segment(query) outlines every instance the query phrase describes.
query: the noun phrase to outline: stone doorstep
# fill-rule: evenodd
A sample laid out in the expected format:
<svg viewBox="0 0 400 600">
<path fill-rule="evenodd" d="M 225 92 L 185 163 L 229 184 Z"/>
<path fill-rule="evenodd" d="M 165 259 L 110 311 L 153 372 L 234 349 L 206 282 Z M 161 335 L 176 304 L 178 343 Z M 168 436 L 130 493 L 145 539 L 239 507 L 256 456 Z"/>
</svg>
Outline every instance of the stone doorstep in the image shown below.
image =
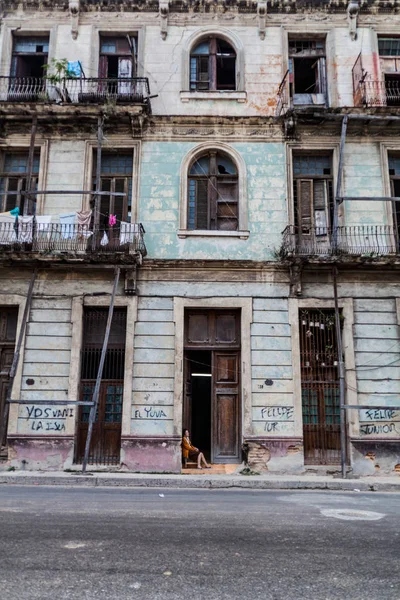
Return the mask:
<svg viewBox="0 0 400 600">
<path fill-rule="evenodd" d="M 211 469 L 202 468 L 201 470 L 197 468 L 196 463 L 187 463 L 191 466 L 185 468 L 183 466 L 181 473 L 183 475 L 217 475 L 215 474 L 227 475 L 234 474 L 241 465 L 237 464 L 211 464 Z"/>
</svg>

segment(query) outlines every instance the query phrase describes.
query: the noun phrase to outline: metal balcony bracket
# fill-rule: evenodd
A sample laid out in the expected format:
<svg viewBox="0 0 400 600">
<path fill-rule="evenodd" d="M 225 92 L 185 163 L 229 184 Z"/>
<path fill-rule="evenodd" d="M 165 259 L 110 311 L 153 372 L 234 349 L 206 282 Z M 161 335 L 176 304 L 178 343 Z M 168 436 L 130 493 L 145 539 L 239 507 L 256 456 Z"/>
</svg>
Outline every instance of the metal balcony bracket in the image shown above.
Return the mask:
<svg viewBox="0 0 400 600">
<path fill-rule="evenodd" d="M 161 37 L 164 41 L 167 38 L 168 28 L 169 4 L 169 0 L 160 0 L 159 3 L 160 25 Z"/>
<path fill-rule="evenodd" d="M 290 293 L 291 297 L 298 297 L 302 296 L 302 265 L 300 264 L 290 266 Z"/>
<path fill-rule="evenodd" d="M 258 20 L 259 36 L 262 41 L 263 40 L 265 39 L 266 27 L 267 5 L 267 1 L 259 1 L 257 4 L 257 12 Z"/>
<path fill-rule="evenodd" d="M 135 115 L 129 114 L 131 129 L 132 136 L 133 138 L 142 137 L 143 133 L 143 129 L 145 122 L 145 116 L 142 114 Z"/>
<path fill-rule="evenodd" d="M 79 25 L 80 5 L 80 0 L 69 0 L 69 9 L 71 21 L 71 34 L 73 39 L 76 40 L 78 36 Z"/>
<path fill-rule="evenodd" d="M 358 0 L 349 0 L 347 11 L 348 22 L 350 37 L 353 42 L 357 39 L 357 24 L 360 7 Z"/>
<path fill-rule="evenodd" d="M 125 274 L 125 283 L 124 288 L 125 294 L 129 296 L 133 296 L 137 294 L 137 273 L 136 264 L 135 267 L 126 271 Z"/>
</svg>

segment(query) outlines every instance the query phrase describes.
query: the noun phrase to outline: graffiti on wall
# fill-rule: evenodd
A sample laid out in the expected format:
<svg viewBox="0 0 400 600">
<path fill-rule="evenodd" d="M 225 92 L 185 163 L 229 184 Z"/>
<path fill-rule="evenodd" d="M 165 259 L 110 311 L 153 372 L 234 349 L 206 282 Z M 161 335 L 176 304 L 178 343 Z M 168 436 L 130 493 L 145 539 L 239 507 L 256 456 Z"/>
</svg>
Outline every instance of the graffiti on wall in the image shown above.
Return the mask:
<svg viewBox="0 0 400 600">
<path fill-rule="evenodd" d="M 277 433 L 285 433 L 287 434 L 292 432 L 294 425 L 294 406 L 265 406 L 256 409 L 255 420 L 260 422 L 263 424 L 262 428 L 264 432 L 272 434 Z"/>
<path fill-rule="evenodd" d="M 360 411 L 360 435 L 364 436 L 381 435 L 390 437 L 400 435 L 400 410 L 387 409 L 383 408 L 377 408 L 375 409 L 366 409 Z"/>
<path fill-rule="evenodd" d="M 22 430 L 26 433 L 36 432 L 53 434 L 56 433 L 62 433 L 66 431 L 66 422 L 68 418 L 74 418 L 74 408 L 68 407 L 44 406 L 32 405 L 23 406 L 23 412 L 19 419 L 20 423 L 19 430 Z"/>
</svg>

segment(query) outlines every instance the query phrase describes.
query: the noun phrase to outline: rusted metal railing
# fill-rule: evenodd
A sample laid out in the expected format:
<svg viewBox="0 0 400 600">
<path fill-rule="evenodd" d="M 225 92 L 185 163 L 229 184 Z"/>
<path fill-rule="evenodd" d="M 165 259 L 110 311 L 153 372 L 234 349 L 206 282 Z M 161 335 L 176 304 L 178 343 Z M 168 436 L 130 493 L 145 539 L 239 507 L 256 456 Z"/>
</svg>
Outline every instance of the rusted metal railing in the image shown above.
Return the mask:
<svg viewBox="0 0 400 600">
<path fill-rule="evenodd" d="M 97 104 L 107 102 L 114 102 L 124 104 L 149 104 L 150 91 L 148 79 L 144 77 L 124 78 L 62 78 L 58 83 L 44 78 L 26 77 L 0 77 L 0 102 L 70 103 L 77 104 Z"/>
<path fill-rule="evenodd" d="M 277 94 L 277 103 L 275 115 L 276 117 L 280 116 L 288 110 L 289 106 L 289 91 L 288 87 L 289 83 L 289 70 L 287 70 L 279 86 Z"/>
<path fill-rule="evenodd" d="M 300 256 L 327 256 L 335 254 L 340 255 L 382 255 L 395 254 L 399 252 L 399 244 L 397 232 L 393 227 L 382 225 L 356 225 L 352 226 L 339 226 L 335 231 L 324 227 L 302 228 L 288 225 L 282 233 L 283 237 L 282 248 L 287 253 Z"/>
<path fill-rule="evenodd" d="M 354 91 L 354 106 L 376 107 L 395 106 L 400 107 L 400 81 L 394 80 L 371 80 L 365 79 L 359 83 L 358 87 Z"/>
<path fill-rule="evenodd" d="M 60 224 L 39 224 L 34 221 L 28 224 L 0 223 L 0 253 L 9 252 L 52 253 L 74 252 L 81 253 L 100 253 L 104 254 L 117 253 L 139 253 L 143 256 L 147 255 L 144 239 L 144 227 L 139 223 L 120 224 L 121 226 L 93 228 L 78 225 Z"/>
</svg>

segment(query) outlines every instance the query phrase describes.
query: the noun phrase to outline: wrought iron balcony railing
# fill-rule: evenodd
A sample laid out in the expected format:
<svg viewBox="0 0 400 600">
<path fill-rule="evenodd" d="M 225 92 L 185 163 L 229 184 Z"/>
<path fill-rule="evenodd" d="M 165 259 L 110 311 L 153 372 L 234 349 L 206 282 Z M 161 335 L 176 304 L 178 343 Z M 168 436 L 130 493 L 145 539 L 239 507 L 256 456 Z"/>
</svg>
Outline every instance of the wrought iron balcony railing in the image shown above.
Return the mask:
<svg viewBox="0 0 400 600">
<path fill-rule="evenodd" d="M 397 232 L 393 227 L 382 225 L 357 225 L 353 226 L 341 226 L 333 230 L 321 227 L 304 229 L 293 226 L 286 227 L 282 234 L 283 238 L 282 249 L 286 255 L 301 256 L 316 256 L 349 255 L 360 256 L 364 255 L 379 256 L 399 253 L 399 244 Z"/>
<path fill-rule="evenodd" d="M 150 91 L 148 79 L 144 77 L 109 79 L 93 78 L 65 78 L 56 83 L 44 78 L 24 77 L 0 77 L 0 102 L 68 103 L 79 104 L 98 104 L 108 102 L 114 102 L 120 104 L 148 104 L 150 100 Z"/>
<path fill-rule="evenodd" d="M 98 253 L 102 255 L 119 253 L 128 254 L 141 254 L 143 258 L 147 254 L 144 238 L 144 229 L 141 223 L 122 223 L 118 226 L 97 229 L 78 225 L 38 223 L 34 222 L 18 224 L 20 223 L 0 223 L 0 253 L 18 252 L 56 254 L 65 253 L 91 254 Z"/>
<path fill-rule="evenodd" d="M 383 81 L 371 80 L 365 80 L 360 82 L 354 93 L 354 106 L 359 107 L 363 106 L 366 107 L 400 107 L 400 80 L 387 80 Z"/>
</svg>

